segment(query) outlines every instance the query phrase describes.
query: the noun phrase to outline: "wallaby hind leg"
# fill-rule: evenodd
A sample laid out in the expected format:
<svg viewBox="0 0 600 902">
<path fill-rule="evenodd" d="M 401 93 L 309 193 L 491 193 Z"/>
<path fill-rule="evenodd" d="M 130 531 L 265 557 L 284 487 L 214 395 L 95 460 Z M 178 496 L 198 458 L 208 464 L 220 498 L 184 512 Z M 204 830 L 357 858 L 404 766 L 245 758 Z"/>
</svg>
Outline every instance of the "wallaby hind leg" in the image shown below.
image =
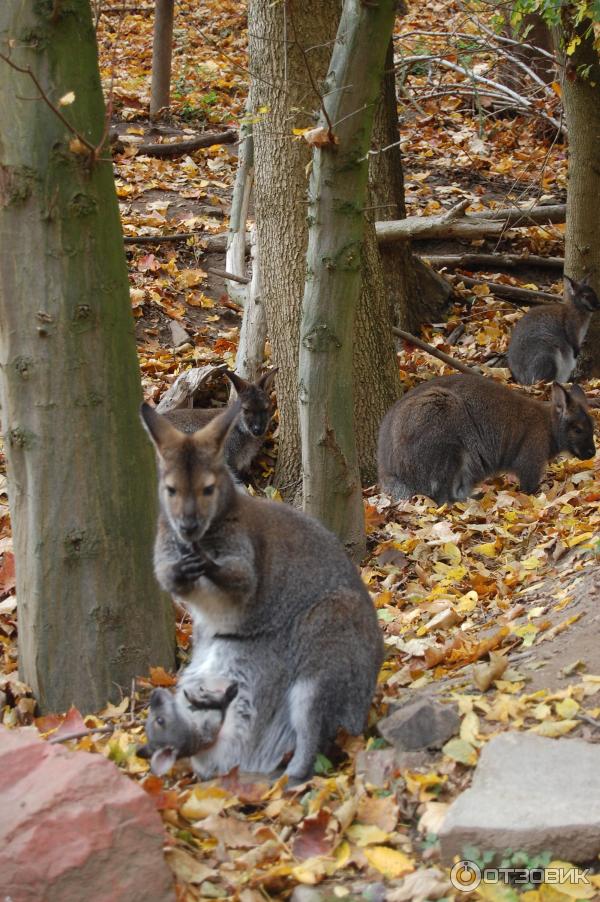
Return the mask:
<svg viewBox="0 0 600 902">
<path fill-rule="evenodd" d="M 296 736 L 296 742 L 294 754 L 286 769 L 286 773 L 291 780 L 301 782 L 313 775 L 315 761 L 322 743 L 322 716 L 320 710 L 320 688 L 318 679 L 300 678 L 293 684 L 289 697 L 289 712 L 290 720 Z"/>
</svg>

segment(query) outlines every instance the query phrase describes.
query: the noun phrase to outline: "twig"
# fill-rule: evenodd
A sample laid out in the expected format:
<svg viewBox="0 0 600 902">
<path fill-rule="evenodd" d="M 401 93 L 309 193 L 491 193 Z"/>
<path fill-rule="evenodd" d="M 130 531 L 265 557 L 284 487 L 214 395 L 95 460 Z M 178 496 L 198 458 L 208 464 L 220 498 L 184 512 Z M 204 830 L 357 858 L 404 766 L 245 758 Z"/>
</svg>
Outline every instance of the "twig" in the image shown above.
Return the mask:
<svg viewBox="0 0 600 902">
<path fill-rule="evenodd" d="M 104 140 L 96 147 L 75 129 L 58 108 L 53 104 L 30 67 L 22 67 L 15 63 L 8 57 L 0 52 L 0 59 L 9 65 L 12 69 L 30 77 L 40 94 L 40 99 L 50 108 L 69 131 L 74 136 L 90 151 L 91 158 L 95 161 L 103 145 Z"/>
<path fill-rule="evenodd" d="M 113 732 L 115 728 L 115 725 L 108 725 L 98 728 L 89 728 L 84 731 L 77 731 L 60 736 L 51 736 L 48 740 L 48 744 L 58 744 L 58 743 L 81 738 L 93 734 L 105 734 Z"/>
<path fill-rule="evenodd" d="M 435 357 L 453 368 L 467 375 L 481 375 L 481 371 L 477 368 L 473 368 L 457 360 L 417 337 L 396 327 L 392 327 L 393 334 L 411 343 Z"/>
<path fill-rule="evenodd" d="M 203 237 L 203 233 L 197 232 L 192 232 L 188 233 L 179 233 L 164 235 L 146 236 L 124 236 L 124 244 L 143 244 L 162 243 L 184 241 L 194 237 Z"/>
<path fill-rule="evenodd" d="M 504 298 L 510 302 L 518 306 L 522 304 L 529 305 L 543 305 L 549 303 L 561 303 L 562 298 L 549 292 L 535 291 L 514 286 L 506 285 L 487 280 L 477 280 L 457 273 L 456 279 L 463 282 L 468 287 L 473 287 L 483 285 L 489 285 L 491 293 Z"/>
<path fill-rule="evenodd" d="M 214 145 L 235 143 L 238 139 L 238 131 L 231 129 L 226 131 L 201 135 L 196 138 L 185 141 L 170 143 L 153 143 L 136 145 L 138 155 L 147 155 L 162 158 L 170 158 L 190 153 L 198 149 Z"/>
</svg>

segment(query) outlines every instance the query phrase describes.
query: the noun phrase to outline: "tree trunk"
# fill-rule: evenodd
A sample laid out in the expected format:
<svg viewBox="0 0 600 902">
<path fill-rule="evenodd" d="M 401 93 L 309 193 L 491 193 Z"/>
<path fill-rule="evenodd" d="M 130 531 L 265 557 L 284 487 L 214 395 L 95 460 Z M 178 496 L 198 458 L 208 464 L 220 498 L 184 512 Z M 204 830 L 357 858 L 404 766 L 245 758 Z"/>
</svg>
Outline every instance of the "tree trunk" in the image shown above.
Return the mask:
<svg viewBox="0 0 600 902">
<path fill-rule="evenodd" d="M 279 449 L 275 480 L 285 498 L 299 498 L 301 478 L 298 414 L 298 353 L 300 312 L 306 269 L 307 223 L 307 169 L 310 159 L 310 149 L 304 140 L 292 138 L 292 128 L 315 126 L 313 111 L 320 105 L 307 73 L 306 61 L 294 38 L 308 49 L 307 58 L 315 84 L 319 85 L 325 77 L 330 56 L 330 41 L 334 40 L 341 7 L 340 0 L 288 0 L 284 3 L 273 3 L 269 0 L 249 0 L 249 69 L 254 74 L 251 88 L 255 165 L 254 196 L 261 270 L 262 296 L 267 318 L 273 364 L 280 366 L 276 381 L 279 416 Z"/>
<path fill-rule="evenodd" d="M 261 277 L 261 271 L 256 232 L 256 226 L 252 227 L 251 238 L 252 276 L 246 296 L 242 324 L 240 330 L 238 348 L 236 356 L 236 372 L 245 379 L 249 381 L 256 381 L 261 371 L 264 359 L 267 330 L 267 324 L 264 306 L 262 300 Z M 236 394 L 233 385 L 231 395 Z"/>
<path fill-rule="evenodd" d="M 170 102 L 170 90 L 173 35 L 174 5 L 175 0 L 156 0 L 153 39 L 152 72 L 151 83 L 150 118 L 157 119 L 162 110 L 168 109 Z"/>
<path fill-rule="evenodd" d="M 371 218 L 381 221 L 405 219 L 406 215 L 402 161 L 399 139 L 398 116 L 394 60 L 393 40 L 390 40 L 386 56 L 383 86 L 380 100 L 376 106 L 371 144 L 373 152 L 370 158 L 369 171 Z M 438 319 L 451 293 L 448 285 L 412 253 L 410 242 L 399 244 L 381 244 L 379 249 L 382 261 L 384 284 L 395 320 L 401 328 L 415 332 L 422 323 Z"/>
<path fill-rule="evenodd" d="M 355 312 L 361 287 L 361 253 L 363 244 L 368 178 L 367 156 L 370 144 L 375 102 L 380 92 L 386 51 L 394 23 L 396 0 L 381 0 L 376 4 L 364 4 L 359 0 L 345 0 L 324 91 L 324 107 L 318 123 L 329 136 L 329 143 L 314 148 L 309 191 L 309 242 L 307 254 L 307 274 L 302 313 L 299 370 L 299 388 L 304 509 L 321 520 L 341 538 L 353 557 L 361 557 L 365 547 L 363 504 L 354 432 L 353 361 Z"/>
<path fill-rule="evenodd" d="M 82 711 L 93 711 L 129 692 L 133 676 L 147 673 L 150 665 L 174 666 L 174 638 L 172 608 L 155 583 L 151 561 L 156 512 L 152 451 L 139 422 L 140 383 L 119 216 L 108 147 L 96 163 L 41 98 L 31 78 L 0 60 L 0 116 L 3 126 L 0 148 L 0 391 L 16 563 L 21 678 L 32 686 L 42 710 L 63 710 L 74 702 Z M 71 0 L 63 12 L 60 4 L 6 0 L 0 6 L 2 48 L 18 66 L 30 67 L 48 97 L 55 101 L 73 91 L 76 101 L 62 108 L 63 114 L 92 145 L 103 140 L 104 112 L 89 0 Z M 36 35 L 35 42 L 24 43 L 24 34 Z"/>
<path fill-rule="evenodd" d="M 584 22 L 580 29 L 581 41 L 573 55 L 566 60 L 566 76 L 563 80 L 563 98 L 569 134 L 569 170 L 565 246 L 565 273 L 572 278 L 580 279 L 585 275 L 591 275 L 590 285 L 600 294 L 600 192 L 600 63 L 594 44 L 593 32 L 587 39 L 582 34 L 589 22 Z M 578 375 L 600 377 L 600 315 L 594 314 L 578 363 Z M 581 70 L 588 68 L 584 78 Z"/>
<path fill-rule="evenodd" d="M 241 127 L 238 149 L 238 164 L 232 200 L 226 252 L 225 270 L 239 276 L 246 275 L 246 229 L 254 176 L 254 148 L 252 130 L 252 125 L 243 123 Z M 227 290 L 230 298 L 236 302 L 245 305 L 249 292 L 247 286 L 228 279 Z"/>
</svg>

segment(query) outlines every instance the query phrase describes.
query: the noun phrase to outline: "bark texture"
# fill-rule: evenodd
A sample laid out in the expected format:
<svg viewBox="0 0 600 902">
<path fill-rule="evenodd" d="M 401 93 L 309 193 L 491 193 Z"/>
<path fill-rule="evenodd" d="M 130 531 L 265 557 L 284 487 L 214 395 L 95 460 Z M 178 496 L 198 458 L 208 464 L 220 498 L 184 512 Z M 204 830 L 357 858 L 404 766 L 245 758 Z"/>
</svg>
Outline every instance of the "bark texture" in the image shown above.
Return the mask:
<svg viewBox="0 0 600 902">
<path fill-rule="evenodd" d="M 174 666 L 173 609 L 156 585 L 151 564 L 155 516 L 154 462 L 137 416 L 141 393 L 118 208 L 110 162 L 100 161 L 90 167 L 88 157 L 71 150 L 69 130 L 37 95 L 31 79 L 0 61 L 0 241 L 0 394 L 16 558 L 21 678 L 32 686 L 42 710 L 63 710 L 73 703 L 83 711 L 92 711 L 130 691 L 132 677 L 146 673 L 150 665 Z M 89 0 L 26 3 L 6 0 L 0 6 L 0 39 L 16 64 L 32 69 L 49 97 L 56 100 L 72 90 L 77 100 L 64 113 L 82 135 L 95 145 L 104 133 L 104 111 Z"/>
<path fill-rule="evenodd" d="M 310 161 L 310 149 L 303 140 L 293 139 L 292 128 L 314 127 L 319 102 L 307 73 L 307 61 L 317 86 L 321 84 L 327 72 L 331 49 L 327 42 L 335 38 L 341 5 L 340 0 L 289 0 L 275 4 L 269 0 L 249 0 L 249 66 L 252 76 L 250 100 L 253 118 L 255 169 L 254 194 L 261 271 L 262 297 L 267 317 L 273 364 L 279 367 L 276 382 L 279 413 L 279 451 L 275 481 L 286 498 L 298 498 L 300 490 L 300 442 L 298 420 L 298 352 L 300 312 L 306 269 L 307 225 L 307 167 Z M 295 38 L 308 51 L 306 61 Z"/>
<path fill-rule="evenodd" d="M 168 109 L 170 102 L 170 89 L 172 56 L 173 34 L 174 6 L 175 0 L 156 0 L 153 39 L 150 114 L 151 119 L 157 118 L 162 110 Z"/>
<path fill-rule="evenodd" d="M 592 287 L 600 294 L 600 172 L 600 65 L 598 55 L 593 45 L 593 36 L 585 39 L 582 28 L 581 41 L 564 69 L 566 76 L 563 80 L 563 98 L 569 134 L 569 170 L 565 246 L 565 274 L 578 280 L 589 273 Z M 600 377 L 600 315 L 594 314 L 578 363 L 578 375 Z"/>
<path fill-rule="evenodd" d="M 379 4 L 365 5 L 359 0 L 345 0 L 326 82 L 325 109 L 318 122 L 325 131 L 334 123 L 335 142 L 314 148 L 309 191 L 309 243 L 307 253 L 307 273 L 302 312 L 299 369 L 299 387 L 304 509 L 321 520 L 340 537 L 354 558 L 364 553 L 365 536 L 362 496 L 354 431 L 353 353 L 355 340 L 354 323 L 361 285 L 361 262 L 368 180 L 367 156 L 370 144 L 375 103 L 380 93 L 386 50 L 391 36 L 396 8 L 396 0 L 380 0 Z"/>
</svg>

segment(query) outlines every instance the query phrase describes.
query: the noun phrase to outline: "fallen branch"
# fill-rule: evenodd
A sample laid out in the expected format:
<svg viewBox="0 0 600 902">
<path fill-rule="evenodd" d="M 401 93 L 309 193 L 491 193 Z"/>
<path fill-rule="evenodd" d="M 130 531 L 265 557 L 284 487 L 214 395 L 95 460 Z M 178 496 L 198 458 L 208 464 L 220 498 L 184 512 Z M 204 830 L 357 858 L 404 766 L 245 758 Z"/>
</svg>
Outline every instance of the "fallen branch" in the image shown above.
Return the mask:
<svg viewBox="0 0 600 902">
<path fill-rule="evenodd" d="M 156 409 L 160 414 L 182 407 L 195 393 L 208 378 L 227 369 L 226 365 L 215 366 L 210 364 L 199 368 L 192 368 L 185 371 L 178 376 L 175 381 L 162 397 Z"/>
<path fill-rule="evenodd" d="M 535 224 L 564 223 L 566 216 L 566 205 L 530 206 L 522 208 L 515 207 L 505 208 L 466 215 L 464 211 L 470 201 L 462 201 L 455 206 L 434 216 L 410 216 L 405 219 L 376 222 L 377 240 L 383 244 L 400 240 L 419 240 L 452 237 L 470 239 L 501 236 L 507 228 L 526 227 Z"/>
<path fill-rule="evenodd" d="M 481 371 L 477 368 L 470 367 L 448 355 L 417 337 L 396 327 L 392 327 L 393 334 L 405 340 L 425 351 L 453 368 L 467 375 L 481 375 Z"/>
<path fill-rule="evenodd" d="M 171 143 L 156 143 L 135 145 L 137 149 L 138 155 L 147 155 L 162 158 L 169 158 L 184 155 L 205 147 L 222 144 L 230 144 L 238 141 L 238 130 L 228 130 L 223 132 L 205 134 L 189 140 Z"/>
<path fill-rule="evenodd" d="M 543 305 L 549 303 L 561 303 L 563 298 L 549 292 L 535 291 L 514 286 L 506 285 L 490 281 L 473 279 L 458 273 L 456 278 L 464 283 L 466 287 L 471 287 L 483 285 L 488 285 L 492 294 L 505 298 L 511 303 L 518 305 L 524 304 L 529 305 Z"/>
<path fill-rule="evenodd" d="M 199 232 L 192 232 L 188 233 L 180 233 L 150 236 L 146 235 L 142 236 L 124 236 L 124 242 L 126 245 L 147 244 L 158 244 L 168 242 L 172 242 L 185 241 L 191 238 L 198 238 L 204 242 L 204 247 L 198 249 L 205 253 L 213 253 L 218 254 L 225 253 L 226 249 L 227 235 L 223 234 L 207 237 L 205 233 Z"/>
<path fill-rule="evenodd" d="M 238 275 L 228 272 L 228 271 L 210 267 L 207 267 L 205 271 L 214 275 L 222 277 L 222 278 L 234 281 L 244 285 L 249 284 L 251 280 L 247 277 Z"/>
<path fill-rule="evenodd" d="M 560 257 L 530 255 L 506 254 L 502 253 L 490 254 L 465 253 L 456 255 L 443 255 L 421 254 L 423 258 L 434 267 L 461 268 L 476 270 L 503 268 L 517 268 L 521 266 L 533 266 L 543 268 L 564 270 L 564 259 Z"/>
</svg>

